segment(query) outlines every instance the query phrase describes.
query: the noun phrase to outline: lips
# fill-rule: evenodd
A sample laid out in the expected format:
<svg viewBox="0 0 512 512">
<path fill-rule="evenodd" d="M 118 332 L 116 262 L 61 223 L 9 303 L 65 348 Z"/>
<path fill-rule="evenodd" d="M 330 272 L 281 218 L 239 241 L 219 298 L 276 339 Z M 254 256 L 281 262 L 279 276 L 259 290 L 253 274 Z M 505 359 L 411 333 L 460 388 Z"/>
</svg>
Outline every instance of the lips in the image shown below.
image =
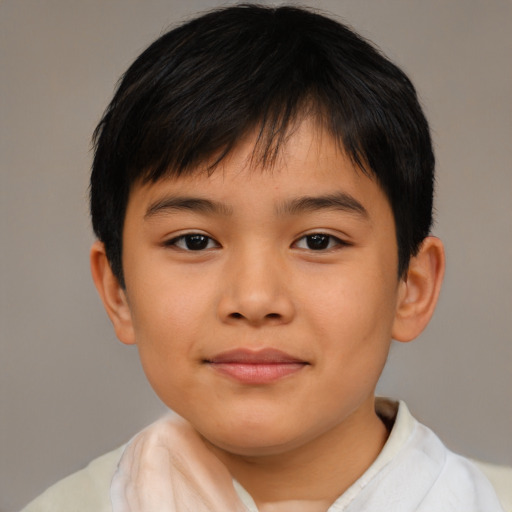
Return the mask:
<svg viewBox="0 0 512 512">
<path fill-rule="evenodd" d="M 213 370 L 222 374 L 241 383 L 254 385 L 271 383 L 297 373 L 310 364 L 281 351 L 274 349 L 266 349 L 255 351 L 244 349 L 238 349 L 218 354 L 211 358 L 205 361 Z"/>
</svg>

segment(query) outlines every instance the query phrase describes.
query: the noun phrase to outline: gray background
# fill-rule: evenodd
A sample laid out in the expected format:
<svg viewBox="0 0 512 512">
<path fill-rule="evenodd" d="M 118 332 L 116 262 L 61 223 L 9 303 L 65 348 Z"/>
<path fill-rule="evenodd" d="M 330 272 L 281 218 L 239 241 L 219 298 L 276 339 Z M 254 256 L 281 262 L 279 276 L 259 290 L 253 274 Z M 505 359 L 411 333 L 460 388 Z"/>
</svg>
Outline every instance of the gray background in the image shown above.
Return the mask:
<svg viewBox="0 0 512 512">
<path fill-rule="evenodd" d="M 115 81 L 139 52 L 169 26 L 204 8 L 222 5 L 216 1 L 127 0 L 5 0 L 0 4 L 1 62 L 1 230 L 0 511 L 15 510 L 55 481 L 116 446 L 164 411 L 142 376 L 136 351 L 117 342 L 89 277 L 88 251 L 92 238 L 88 220 L 86 194 L 91 155 L 89 145 L 90 135 L 112 93 Z M 447 275 L 438 310 L 428 330 L 414 343 L 393 346 L 388 367 L 381 382 L 380 392 L 405 399 L 416 415 L 434 429 L 451 448 L 470 456 L 500 463 L 512 463 L 512 264 L 512 178 L 511 167 L 512 126 L 511 103 L 512 81 L 512 3 L 507 0 L 413 1 L 334 1 L 304 2 L 337 14 L 375 42 L 413 77 L 431 122 L 438 157 L 437 234 L 445 240 L 448 258 Z"/>
</svg>

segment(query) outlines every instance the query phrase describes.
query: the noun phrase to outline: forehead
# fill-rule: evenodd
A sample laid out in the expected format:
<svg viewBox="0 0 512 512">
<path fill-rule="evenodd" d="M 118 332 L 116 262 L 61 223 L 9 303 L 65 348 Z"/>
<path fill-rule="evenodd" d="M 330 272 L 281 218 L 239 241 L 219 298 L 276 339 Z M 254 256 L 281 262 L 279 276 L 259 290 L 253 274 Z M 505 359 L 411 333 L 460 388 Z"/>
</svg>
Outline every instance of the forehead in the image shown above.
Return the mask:
<svg viewBox="0 0 512 512">
<path fill-rule="evenodd" d="M 364 213 L 378 203 L 388 203 L 374 176 L 356 166 L 334 138 L 315 123 L 306 120 L 289 132 L 274 159 L 267 165 L 263 165 L 258 149 L 258 135 L 253 133 L 243 138 L 238 145 L 211 170 L 206 163 L 181 176 L 163 177 L 154 182 L 135 185 L 131 191 L 127 210 L 139 209 L 139 215 L 146 215 L 156 205 L 170 197 L 207 198 L 215 197 L 215 201 L 221 204 L 225 214 L 234 207 L 245 206 L 250 203 L 272 204 L 277 214 L 284 202 L 299 198 L 318 196 L 344 196 L 347 203 L 352 202 L 353 210 Z"/>
</svg>

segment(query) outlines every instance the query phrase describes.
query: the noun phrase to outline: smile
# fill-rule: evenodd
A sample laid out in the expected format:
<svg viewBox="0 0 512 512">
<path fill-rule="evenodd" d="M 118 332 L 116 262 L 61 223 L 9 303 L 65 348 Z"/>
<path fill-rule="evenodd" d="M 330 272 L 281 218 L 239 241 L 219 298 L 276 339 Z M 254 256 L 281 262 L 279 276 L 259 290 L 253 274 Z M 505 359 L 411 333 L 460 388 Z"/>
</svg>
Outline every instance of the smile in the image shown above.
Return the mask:
<svg viewBox="0 0 512 512">
<path fill-rule="evenodd" d="M 271 383 L 301 371 L 304 367 L 310 364 L 280 351 L 273 349 L 266 349 L 258 351 L 252 351 L 244 349 L 238 349 L 219 354 L 211 359 L 205 361 L 212 369 L 241 383 L 254 385 Z"/>
</svg>

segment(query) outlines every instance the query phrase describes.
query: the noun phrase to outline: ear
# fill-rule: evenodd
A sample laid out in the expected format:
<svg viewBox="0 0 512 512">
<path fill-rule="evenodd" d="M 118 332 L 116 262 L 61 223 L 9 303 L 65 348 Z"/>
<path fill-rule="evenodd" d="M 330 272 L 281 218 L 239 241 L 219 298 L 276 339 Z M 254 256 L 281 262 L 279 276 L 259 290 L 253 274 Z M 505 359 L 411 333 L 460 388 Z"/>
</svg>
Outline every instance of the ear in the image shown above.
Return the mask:
<svg viewBox="0 0 512 512">
<path fill-rule="evenodd" d="M 440 239 L 429 236 L 423 242 L 417 255 L 412 257 L 406 274 L 400 283 L 399 298 L 393 326 L 392 337 L 398 341 L 407 342 L 417 337 L 426 327 L 432 316 L 437 302 L 444 274 L 445 264 L 444 248 Z"/>
<path fill-rule="evenodd" d="M 106 311 L 114 327 L 117 336 L 120 341 L 126 344 L 135 344 L 135 339 L 131 312 L 125 291 L 120 285 L 118 280 L 113 273 L 107 257 L 104 245 L 101 241 L 96 241 L 92 246 L 90 253 L 90 263 L 93 280 L 100 296 Z"/>
</svg>

